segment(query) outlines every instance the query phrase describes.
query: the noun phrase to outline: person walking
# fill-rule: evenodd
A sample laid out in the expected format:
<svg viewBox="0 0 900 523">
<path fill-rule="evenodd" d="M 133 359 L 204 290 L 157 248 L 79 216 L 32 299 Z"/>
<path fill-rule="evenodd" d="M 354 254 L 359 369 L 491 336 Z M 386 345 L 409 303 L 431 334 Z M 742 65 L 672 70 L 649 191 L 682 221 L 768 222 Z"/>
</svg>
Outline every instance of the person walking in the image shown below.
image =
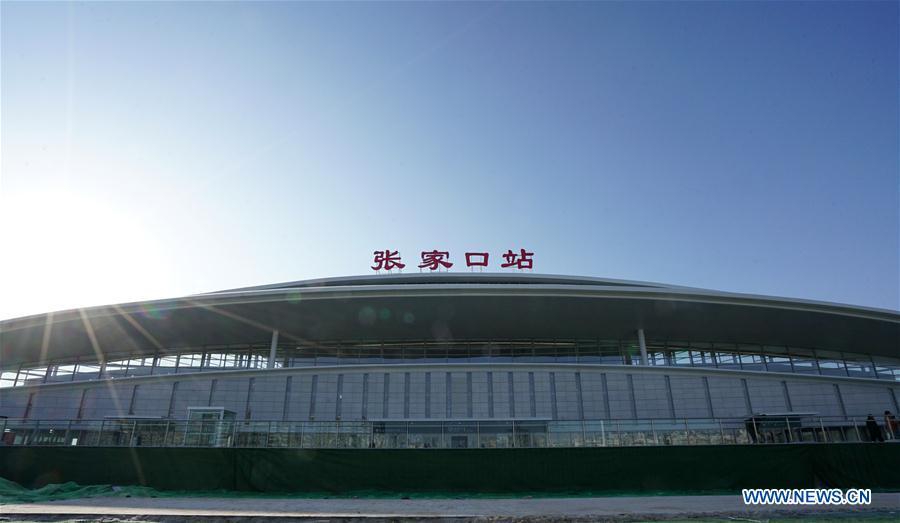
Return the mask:
<svg viewBox="0 0 900 523">
<path fill-rule="evenodd" d="M 874 442 L 876 441 L 883 442 L 884 440 L 879 426 L 873 415 L 869 414 L 866 421 L 866 425 L 870 441 Z"/>
<path fill-rule="evenodd" d="M 750 438 L 752 443 L 758 443 L 758 433 L 755 422 L 754 418 L 750 418 L 745 421 L 745 428 L 747 433 Z"/>
<path fill-rule="evenodd" d="M 888 439 L 897 440 L 895 439 L 900 439 L 900 434 L 898 434 L 898 428 L 897 421 L 894 415 L 887 409 L 884 413 L 884 417 L 885 433 Z"/>
</svg>

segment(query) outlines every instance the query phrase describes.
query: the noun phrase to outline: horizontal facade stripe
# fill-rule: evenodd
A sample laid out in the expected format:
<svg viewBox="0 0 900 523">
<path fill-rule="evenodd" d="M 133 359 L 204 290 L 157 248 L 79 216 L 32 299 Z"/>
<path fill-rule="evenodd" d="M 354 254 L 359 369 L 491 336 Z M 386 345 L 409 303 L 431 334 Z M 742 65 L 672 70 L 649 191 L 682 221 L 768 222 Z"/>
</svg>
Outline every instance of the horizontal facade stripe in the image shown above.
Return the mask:
<svg viewBox="0 0 900 523">
<path fill-rule="evenodd" d="M 566 370 L 573 372 L 581 370 L 590 370 L 621 374 L 635 374 L 748 377 L 761 379 L 813 381 L 831 383 L 836 381 L 900 388 L 900 382 L 874 378 L 870 378 L 730 369 L 720 369 L 705 367 L 679 367 L 574 363 L 511 363 L 421 363 L 330 365 L 263 369 L 210 370 L 113 378 L 91 379 L 67 382 L 52 382 L 24 385 L 13 388 L 0 389 L 4 391 L 66 387 L 81 388 L 95 386 L 99 383 L 129 383 L 204 380 L 213 378 L 286 376 L 300 374 L 328 374 L 404 372 L 413 370 L 424 372 L 468 372 L 473 371 L 492 372 L 525 371 L 536 369 L 548 372 Z"/>
</svg>

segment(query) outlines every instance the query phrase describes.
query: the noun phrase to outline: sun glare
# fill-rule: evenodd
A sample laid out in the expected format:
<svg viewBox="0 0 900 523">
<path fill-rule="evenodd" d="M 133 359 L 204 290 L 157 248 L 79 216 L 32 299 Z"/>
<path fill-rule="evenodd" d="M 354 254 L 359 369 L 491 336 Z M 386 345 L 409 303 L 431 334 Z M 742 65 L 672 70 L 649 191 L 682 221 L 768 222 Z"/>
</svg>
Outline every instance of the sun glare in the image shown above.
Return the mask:
<svg viewBox="0 0 900 523">
<path fill-rule="evenodd" d="M 73 193 L 40 193 L 5 201 L 0 207 L 0 232 L 3 238 L 0 262 L 0 295 L 16 296 L 16 301 L 0 299 L 0 319 L 56 310 L 149 298 L 165 293 L 167 268 L 160 247 L 135 217 L 100 200 Z"/>
</svg>

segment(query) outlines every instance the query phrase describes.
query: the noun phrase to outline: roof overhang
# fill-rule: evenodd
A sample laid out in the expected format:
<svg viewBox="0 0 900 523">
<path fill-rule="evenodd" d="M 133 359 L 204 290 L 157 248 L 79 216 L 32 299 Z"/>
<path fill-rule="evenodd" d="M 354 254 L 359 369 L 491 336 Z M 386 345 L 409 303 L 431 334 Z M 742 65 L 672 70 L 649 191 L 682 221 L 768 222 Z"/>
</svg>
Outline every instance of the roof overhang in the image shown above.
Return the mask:
<svg viewBox="0 0 900 523">
<path fill-rule="evenodd" d="M 900 357 L 900 314 L 892 311 L 810 301 L 736 294 L 654 284 L 547 276 L 476 275 L 451 273 L 440 275 L 377 276 L 290 283 L 172 299 L 103 306 L 19 318 L 0 322 L 0 365 L 4 368 L 62 358 L 128 353 L 148 354 L 188 347 L 268 342 L 272 330 L 278 328 L 282 342 L 309 344 L 332 341 L 558 339 L 634 338 L 636 328 L 644 328 L 649 339 L 711 341 L 814 348 L 890 357 Z"/>
</svg>

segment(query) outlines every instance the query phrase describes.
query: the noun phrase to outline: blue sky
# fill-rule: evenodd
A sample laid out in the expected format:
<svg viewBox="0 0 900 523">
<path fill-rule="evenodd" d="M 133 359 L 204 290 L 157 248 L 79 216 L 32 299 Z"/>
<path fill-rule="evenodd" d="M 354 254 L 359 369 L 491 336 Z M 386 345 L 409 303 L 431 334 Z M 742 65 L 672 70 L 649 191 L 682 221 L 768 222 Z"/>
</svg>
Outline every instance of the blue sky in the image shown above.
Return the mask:
<svg viewBox="0 0 900 523">
<path fill-rule="evenodd" d="M 535 251 L 535 272 L 633 279 L 900 309 L 900 157 L 898 153 L 898 2 L 468 3 L 0 3 L 0 7 L 0 99 L 2 142 L 0 170 L 0 318 L 71 307 L 161 297 L 306 278 L 367 274 L 374 249 L 399 249 L 410 269 L 421 250 L 448 250 L 459 265 L 466 250 L 488 250 L 495 257 L 511 248 Z"/>
</svg>

